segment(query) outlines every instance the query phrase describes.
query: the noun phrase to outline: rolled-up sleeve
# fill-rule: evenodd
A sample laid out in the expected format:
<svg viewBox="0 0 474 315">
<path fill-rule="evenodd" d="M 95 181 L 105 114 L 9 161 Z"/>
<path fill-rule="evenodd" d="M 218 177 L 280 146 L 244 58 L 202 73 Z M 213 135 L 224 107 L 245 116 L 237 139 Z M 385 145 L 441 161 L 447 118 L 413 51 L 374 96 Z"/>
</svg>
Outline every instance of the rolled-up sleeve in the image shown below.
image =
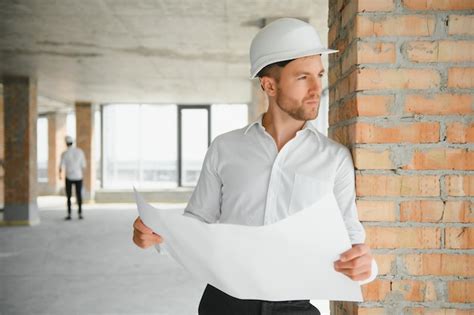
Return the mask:
<svg viewBox="0 0 474 315">
<path fill-rule="evenodd" d="M 205 156 L 199 178 L 197 184 L 187 205 L 184 211 L 184 215 L 196 218 L 204 222 L 211 223 L 218 221 L 221 211 L 221 205 L 222 181 L 218 174 L 218 156 L 217 143 L 218 137 L 212 143 Z"/>
<path fill-rule="evenodd" d="M 365 241 L 366 234 L 363 226 L 358 219 L 358 214 L 356 206 L 355 175 L 353 161 L 349 149 L 343 146 L 341 154 L 342 158 L 337 169 L 333 192 L 339 206 L 341 213 L 352 244 L 363 244 Z M 376 262 L 373 258 L 372 263 L 372 268 L 370 277 L 367 279 L 359 282 L 360 285 L 373 281 L 378 274 L 378 267 Z"/>
</svg>

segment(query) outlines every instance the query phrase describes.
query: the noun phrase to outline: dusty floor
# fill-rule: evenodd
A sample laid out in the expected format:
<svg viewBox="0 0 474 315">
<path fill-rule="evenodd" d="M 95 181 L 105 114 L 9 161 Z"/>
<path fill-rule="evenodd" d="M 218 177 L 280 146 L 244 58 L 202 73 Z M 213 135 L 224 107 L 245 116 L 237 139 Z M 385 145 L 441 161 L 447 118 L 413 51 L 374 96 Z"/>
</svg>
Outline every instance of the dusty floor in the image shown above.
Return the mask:
<svg viewBox="0 0 474 315">
<path fill-rule="evenodd" d="M 65 221 L 64 199 L 60 197 L 39 197 L 38 202 L 40 209 L 41 224 L 31 227 L 0 227 L 0 314 L 168 314 L 172 315 L 189 314 L 197 314 L 197 307 L 205 284 L 193 278 L 168 256 L 157 254 L 154 248 L 143 250 L 134 246 L 131 240 L 131 226 L 137 212 L 133 204 L 89 204 L 84 206 L 85 220 L 79 221 L 75 210 L 72 221 Z M 324 315 L 329 313 L 327 302 L 314 302 Z M 178 204 L 165 206 L 181 211 L 185 205 Z"/>
</svg>

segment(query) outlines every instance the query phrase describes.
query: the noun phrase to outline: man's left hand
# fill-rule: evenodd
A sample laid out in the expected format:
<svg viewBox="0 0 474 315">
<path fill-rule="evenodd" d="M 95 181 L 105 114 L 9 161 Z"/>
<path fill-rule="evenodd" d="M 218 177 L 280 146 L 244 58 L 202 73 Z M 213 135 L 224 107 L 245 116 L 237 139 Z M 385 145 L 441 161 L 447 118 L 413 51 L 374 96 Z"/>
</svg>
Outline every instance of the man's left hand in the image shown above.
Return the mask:
<svg viewBox="0 0 474 315">
<path fill-rule="evenodd" d="M 334 266 L 335 270 L 344 274 L 353 280 L 356 281 L 364 280 L 370 277 L 371 274 L 372 256 L 370 252 L 370 248 L 365 244 L 354 244 L 351 249 L 341 254 L 340 259 L 334 262 Z"/>
</svg>

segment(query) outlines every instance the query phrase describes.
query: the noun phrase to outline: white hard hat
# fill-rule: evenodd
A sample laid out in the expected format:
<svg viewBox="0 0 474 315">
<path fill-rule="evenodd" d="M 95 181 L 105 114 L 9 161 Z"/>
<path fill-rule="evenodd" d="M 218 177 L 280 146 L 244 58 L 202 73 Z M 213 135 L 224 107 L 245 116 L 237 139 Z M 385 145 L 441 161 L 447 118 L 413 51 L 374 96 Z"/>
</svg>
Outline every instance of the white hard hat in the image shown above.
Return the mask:
<svg viewBox="0 0 474 315">
<path fill-rule="evenodd" d="M 277 62 L 294 59 L 302 57 L 320 54 L 328 54 L 337 52 L 339 50 L 330 49 L 323 47 L 320 39 L 314 27 L 308 23 L 294 18 L 280 18 L 270 23 L 260 30 L 253 39 L 250 47 L 251 79 L 255 78 L 259 71 L 268 65 Z"/>
<path fill-rule="evenodd" d="M 68 143 L 73 143 L 73 138 L 71 136 L 67 135 L 65 138 L 65 142 Z"/>
</svg>

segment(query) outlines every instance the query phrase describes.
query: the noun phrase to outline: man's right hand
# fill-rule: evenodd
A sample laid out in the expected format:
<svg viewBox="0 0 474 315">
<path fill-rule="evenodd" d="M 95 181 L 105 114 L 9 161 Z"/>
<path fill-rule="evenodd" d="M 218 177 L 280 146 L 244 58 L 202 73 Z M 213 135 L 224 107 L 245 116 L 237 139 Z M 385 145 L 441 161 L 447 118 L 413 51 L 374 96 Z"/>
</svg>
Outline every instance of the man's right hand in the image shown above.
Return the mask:
<svg viewBox="0 0 474 315">
<path fill-rule="evenodd" d="M 161 236 L 155 233 L 149 228 L 148 228 L 139 217 L 138 216 L 133 225 L 134 230 L 133 235 L 133 242 L 139 247 L 145 249 L 153 245 L 158 244 L 162 242 Z"/>
</svg>

